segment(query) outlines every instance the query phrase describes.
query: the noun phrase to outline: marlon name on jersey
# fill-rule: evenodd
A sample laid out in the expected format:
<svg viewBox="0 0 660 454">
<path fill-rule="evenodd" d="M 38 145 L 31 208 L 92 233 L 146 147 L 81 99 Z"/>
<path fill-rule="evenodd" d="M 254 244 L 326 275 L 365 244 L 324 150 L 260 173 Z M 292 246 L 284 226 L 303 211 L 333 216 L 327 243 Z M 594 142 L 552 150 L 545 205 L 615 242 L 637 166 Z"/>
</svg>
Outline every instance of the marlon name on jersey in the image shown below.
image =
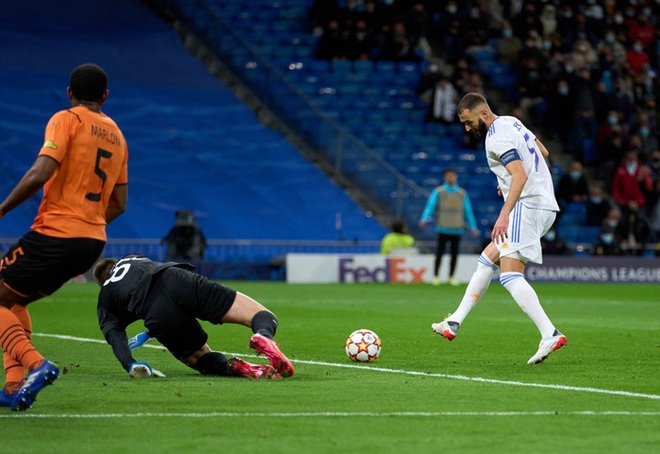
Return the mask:
<svg viewBox="0 0 660 454">
<path fill-rule="evenodd" d="M 119 136 L 112 132 L 110 132 L 104 128 L 95 125 L 91 125 L 91 132 L 92 136 L 96 136 L 116 146 L 121 146 L 121 141 Z"/>
</svg>

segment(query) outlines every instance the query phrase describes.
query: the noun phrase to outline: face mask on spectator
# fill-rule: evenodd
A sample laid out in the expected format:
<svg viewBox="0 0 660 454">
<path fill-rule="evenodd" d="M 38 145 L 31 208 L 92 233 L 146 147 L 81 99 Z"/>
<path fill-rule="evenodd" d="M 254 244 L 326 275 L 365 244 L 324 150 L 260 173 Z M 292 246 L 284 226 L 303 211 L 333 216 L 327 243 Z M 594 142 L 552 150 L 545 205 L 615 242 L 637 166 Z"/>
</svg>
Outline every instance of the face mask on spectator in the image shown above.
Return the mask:
<svg viewBox="0 0 660 454">
<path fill-rule="evenodd" d="M 618 117 L 614 115 L 610 115 L 612 116 L 608 116 L 608 122 L 610 125 L 614 125 L 618 123 Z"/>
<path fill-rule="evenodd" d="M 612 234 L 602 234 L 601 237 L 600 236 L 602 242 L 607 245 L 611 245 L 614 239 Z"/>
<path fill-rule="evenodd" d="M 570 65 L 566 65 L 565 68 L 566 72 L 571 73 L 573 72 L 574 68 Z"/>
<path fill-rule="evenodd" d="M 617 24 L 622 24 L 623 22 L 623 16 L 619 15 L 615 15 L 614 18 L 614 22 Z"/>
<path fill-rule="evenodd" d="M 578 171 L 571 171 L 570 174 L 570 178 L 575 181 L 576 180 L 578 180 L 582 175 L 582 173 Z"/>
<path fill-rule="evenodd" d="M 634 175 L 637 169 L 637 162 L 628 162 L 626 165 L 627 172 L 631 175 Z"/>
<path fill-rule="evenodd" d="M 615 42 L 615 35 L 611 34 L 607 34 L 605 38 L 606 42 L 610 43 L 610 44 Z"/>
<path fill-rule="evenodd" d="M 645 127 L 643 127 L 639 129 L 639 134 L 643 137 L 647 137 L 649 134 L 649 129 Z"/>
<path fill-rule="evenodd" d="M 611 220 L 607 220 L 606 223 L 609 227 L 614 228 L 618 225 L 618 221 L 617 220 L 609 219 Z"/>
<path fill-rule="evenodd" d="M 602 201 L 603 200 L 602 197 L 591 197 L 591 202 L 595 204 L 600 204 Z"/>
<path fill-rule="evenodd" d="M 545 238 L 546 240 L 551 242 L 555 240 L 555 232 L 551 231 L 550 231 L 546 233 Z"/>
<path fill-rule="evenodd" d="M 457 6 L 453 5 L 448 5 L 447 8 L 447 12 L 450 14 L 455 14 L 457 11 Z"/>
<path fill-rule="evenodd" d="M 513 33 L 511 29 L 506 29 L 502 31 L 503 37 L 508 38 L 512 37 Z"/>
<path fill-rule="evenodd" d="M 558 93 L 563 96 L 566 96 L 569 92 L 569 88 L 566 86 L 562 86 L 558 87 Z"/>
<path fill-rule="evenodd" d="M 642 45 L 637 43 L 633 45 L 633 50 L 636 52 L 642 52 Z"/>
</svg>

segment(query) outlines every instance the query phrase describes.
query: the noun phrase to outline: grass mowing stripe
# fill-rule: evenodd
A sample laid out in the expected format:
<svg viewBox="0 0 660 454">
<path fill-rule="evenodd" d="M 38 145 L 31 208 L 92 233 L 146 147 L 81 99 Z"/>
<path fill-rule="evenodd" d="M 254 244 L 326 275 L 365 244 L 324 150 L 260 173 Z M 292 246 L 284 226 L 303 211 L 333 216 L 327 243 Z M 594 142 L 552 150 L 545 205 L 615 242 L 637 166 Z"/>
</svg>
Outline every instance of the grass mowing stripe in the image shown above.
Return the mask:
<svg viewBox="0 0 660 454">
<path fill-rule="evenodd" d="M 0 419 L 31 418 L 42 419 L 46 418 L 97 419 L 161 417 L 166 418 L 172 417 L 181 418 L 211 418 L 215 417 L 232 418 L 255 417 L 280 418 L 303 417 L 328 417 L 332 418 L 353 417 L 480 417 L 484 416 L 492 417 L 563 416 L 660 416 L 660 412 L 605 411 L 569 411 L 565 412 L 557 411 L 535 411 L 531 412 L 519 411 L 493 411 L 489 412 L 354 412 L 300 412 L 284 413 L 280 412 L 268 413 L 249 412 L 245 413 L 227 412 L 192 413 L 119 413 L 97 414 L 46 414 L 26 413 L 0 414 Z"/>
<path fill-rule="evenodd" d="M 318 361 L 298 360 L 293 360 L 292 363 L 344 368 L 352 368 L 366 370 L 372 370 L 378 372 L 440 378 L 496 384 L 524 387 L 529 387 L 602 394 L 641 398 L 655 400 L 660 400 L 660 395 L 629 392 L 630 391 L 611 390 L 587 387 L 580 387 L 565 385 L 532 383 L 476 377 L 438 373 L 433 373 L 384 368 L 354 364 L 342 364 Z M 69 340 L 105 344 L 104 340 L 77 337 L 65 335 L 35 333 L 32 335 Z M 145 347 L 164 349 L 164 347 L 155 345 L 145 345 Z M 240 356 L 240 354 L 227 352 L 228 356 Z M 257 355 L 247 355 L 243 354 L 244 357 L 254 357 Z"/>
</svg>

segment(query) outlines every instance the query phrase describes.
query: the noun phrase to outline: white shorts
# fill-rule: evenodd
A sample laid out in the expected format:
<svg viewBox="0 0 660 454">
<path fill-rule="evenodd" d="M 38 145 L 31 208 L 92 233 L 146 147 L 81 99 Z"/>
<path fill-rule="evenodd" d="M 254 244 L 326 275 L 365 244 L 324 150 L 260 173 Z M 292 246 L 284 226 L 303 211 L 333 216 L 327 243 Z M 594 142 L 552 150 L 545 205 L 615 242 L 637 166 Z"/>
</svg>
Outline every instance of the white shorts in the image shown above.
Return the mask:
<svg viewBox="0 0 660 454">
<path fill-rule="evenodd" d="M 557 212 L 546 210 L 532 209 L 524 206 L 521 202 L 518 202 L 509 216 L 509 224 L 507 232 L 508 237 L 506 242 L 502 243 L 496 244 L 500 253 L 500 257 L 508 257 L 518 259 L 524 263 L 531 262 L 541 264 L 542 260 L 541 238 L 552 226 L 557 216 Z"/>
</svg>

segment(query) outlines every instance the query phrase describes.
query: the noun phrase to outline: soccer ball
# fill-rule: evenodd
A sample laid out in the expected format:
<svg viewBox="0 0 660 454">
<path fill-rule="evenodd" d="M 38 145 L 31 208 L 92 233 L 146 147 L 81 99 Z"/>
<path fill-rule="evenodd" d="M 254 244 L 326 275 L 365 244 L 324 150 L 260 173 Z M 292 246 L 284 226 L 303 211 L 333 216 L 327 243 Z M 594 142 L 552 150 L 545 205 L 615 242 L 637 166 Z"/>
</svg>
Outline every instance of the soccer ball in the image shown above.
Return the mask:
<svg viewBox="0 0 660 454">
<path fill-rule="evenodd" d="M 346 355 L 352 360 L 356 362 L 373 362 L 379 357 L 381 350 L 381 340 L 375 332 L 367 329 L 359 329 L 350 334 L 345 344 Z"/>
</svg>

